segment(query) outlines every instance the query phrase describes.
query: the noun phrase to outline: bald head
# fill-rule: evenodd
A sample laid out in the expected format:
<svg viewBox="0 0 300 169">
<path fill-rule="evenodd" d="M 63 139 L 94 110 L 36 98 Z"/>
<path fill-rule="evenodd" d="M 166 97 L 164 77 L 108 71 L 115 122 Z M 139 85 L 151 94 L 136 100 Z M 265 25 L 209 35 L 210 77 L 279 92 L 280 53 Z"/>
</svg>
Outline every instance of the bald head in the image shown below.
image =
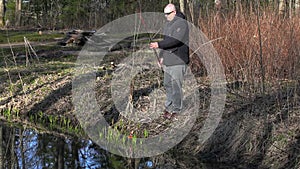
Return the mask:
<svg viewBox="0 0 300 169">
<path fill-rule="evenodd" d="M 176 14 L 176 9 L 174 4 L 168 4 L 164 9 L 164 11 L 166 18 L 168 21 L 172 21 L 174 18 Z"/>
<path fill-rule="evenodd" d="M 164 13 L 169 13 L 173 11 L 176 11 L 175 5 L 173 4 L 169 4 L 165 6 L 167 7 L 164 8 Z"/>
</svg>

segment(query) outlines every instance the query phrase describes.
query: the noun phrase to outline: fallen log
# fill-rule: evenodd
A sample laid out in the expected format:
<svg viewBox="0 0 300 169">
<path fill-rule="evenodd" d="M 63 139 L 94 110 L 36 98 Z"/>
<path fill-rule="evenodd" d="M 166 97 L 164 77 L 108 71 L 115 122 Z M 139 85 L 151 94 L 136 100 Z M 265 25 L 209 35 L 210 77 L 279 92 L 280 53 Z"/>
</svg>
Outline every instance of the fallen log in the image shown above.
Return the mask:
<svg viewBox="0 0 300 169">
<path fill-rule="evenodd" d="M 66 33 L 66 37 L 60 42 L 58 44 L 62 46 L 74 46 L 72 45 L 79 46 L 83 46 L 88 40 L 88 38 L 92 36 L 96 31 L 90 31 L 76 30 L 72 30 Z"/>
</svg>

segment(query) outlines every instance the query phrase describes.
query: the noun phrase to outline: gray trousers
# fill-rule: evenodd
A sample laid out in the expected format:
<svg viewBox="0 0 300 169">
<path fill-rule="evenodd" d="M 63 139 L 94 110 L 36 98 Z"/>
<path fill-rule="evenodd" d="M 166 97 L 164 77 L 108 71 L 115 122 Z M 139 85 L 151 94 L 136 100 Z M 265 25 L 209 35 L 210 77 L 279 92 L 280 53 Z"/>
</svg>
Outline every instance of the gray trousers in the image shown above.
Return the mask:
<svg viewBox="0 0 300 169">
<path fill-rule="evenodd" d="M 164 66 L 164 87 L 166 91 L 166 95 L 165 108 L 168 112 L 174 113 L 178 113 L 182 110 L 183 106 L 183 96 L 182 87 L 185 71 L 186 73 L 187 65 L 175 65 L 173 66 Z"/>
</svg>

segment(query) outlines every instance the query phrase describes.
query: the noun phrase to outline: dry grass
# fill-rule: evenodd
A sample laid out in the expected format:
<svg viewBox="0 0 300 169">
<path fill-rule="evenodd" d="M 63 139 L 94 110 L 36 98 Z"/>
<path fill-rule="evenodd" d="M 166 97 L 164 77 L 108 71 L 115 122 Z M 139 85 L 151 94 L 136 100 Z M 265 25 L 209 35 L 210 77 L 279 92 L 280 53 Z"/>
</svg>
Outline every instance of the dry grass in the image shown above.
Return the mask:
<svg viewBox="0 0 300 169">
<path fill-rule="evenodd" d="M 300 18 L 281 18 L 270 12 L 265 12 L 259 16 L 260 25 L 258 28 L 257 14 L 237 16 L 233 14 L 228 14 L 217 17 L 212 16 L 207 19 L 202 19 L 199 21 L 201 29 L 210 39 L 216 39 L 222 37 L 222 39 L 213 42 L 214 48 L 218 51 L 224 67 L 228 83 L 233 85 L 228 85 L 229 89 L 228 97 L 223 119 L 215 133 L 206 146 L 202 147 L 202 155 L 210 157 L 216 156 L 217 161 L 228 162 L 233 162 L 239 164 L 245 163 L 248 165 L 253 165 L 257 167 L 288 168 L 299 166 L 299 107 L 299 79 L 300 71 L 299 67 L 300 59 Z M 194 65 L 202 65 L 192 59 Z M 259 27 L 262 32 L 259 34 Z"/>
<path fill-rule="evenodd" d="M 280 80 L 299 80 L 300 46 L 300 18 L 281 19 L 272 13 L 265 13 L 259 17 L 260 21 L 262 52 L 262 62 L 260 62 L 259 43 L 260 43 L 257 20 L 257 15 L 242 15 L 237 17 L 229 14 L 224 17 L 210 17 L 210 19 L 204 19 L 200 21 L 202 31 L 207 35 L 209 39 L 215 39 L 223 36 L 223 39 L 214 42 L 214 46 L 218 52 L 224 65 L 226 74 L 227 80 L 232 81 L 240 81 L 247 82 L 248 86 L 247 91 L 252 92 L 259 89 L 264 75 L 266 79 L 266 82 L 274 84 Z M 262 68 L 264 69 L 264 73 L 262 72 Z"/>
</svg>

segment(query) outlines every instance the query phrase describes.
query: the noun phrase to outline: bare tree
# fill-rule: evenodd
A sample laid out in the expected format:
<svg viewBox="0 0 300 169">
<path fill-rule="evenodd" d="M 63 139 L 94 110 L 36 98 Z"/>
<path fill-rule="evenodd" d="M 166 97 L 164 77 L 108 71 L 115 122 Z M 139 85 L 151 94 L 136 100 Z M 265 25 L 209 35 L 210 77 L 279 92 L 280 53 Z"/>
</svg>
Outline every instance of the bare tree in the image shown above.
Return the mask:
<svg viewBox="0 0 300 169">
<path fill-rule="evenodd" d="M 261 86 L 262 86 L 261 88 L 262 94 L 265 94 L 265 69 L 264 65 L 263 50 L 262 37 L 261 33 L 261 29 L 260 12 L 260 5 L 259 0 L 256 0 L 256 4 L 257 24 L 258 35 L 259 43 L 259 59 L 261 75 Z"/>
<path fill-rule="evenodd" d="M 3 142 L 3 129 L 1 125 L 0 128 L 0 169 L 3 169 L 4 163 L 4 154 L 2 153 L 4 153 L 2 144 Z"/>
<path fill-rule="evenodd" d="M 220 20 L 221 15 L 222 1 L 223 0 L 215 0 L 215 4 L 216 14 L 215 18 L 216 20 Z"/>
<path fill-rule="evenodd" d="M 194 3 L 193 2 L 195 1 L 191 0 L 187 0 L 187 5 L 188 3 L 189 10 L 191 17 L 192 24 L 193 22 L 195 25 L 195 18 L 194 7 Z"/>
<path fill-rule="evenodd" d="M 64 140 L 60 138 L 60 139 L 57 140 L 57 148 L 56 163 L 56 168 L 59 169 L 63 169 L 64 167 L 64 148 L 65 150 L 64 145 L 65 145 Z"/>
<path fill-rule="evenodd" d="M 289 0 L 289 17 L 291 18 L 293 15 L 293 0 Z"/>
<path fill-rule="evenodd" d="M 242 5 L 241 0 L 236 0 L 236 16 L 239 16 L 242 12 Z"/>
<path fill-rule="evenodd" d="M 286 4 L 285 0 L 279 0 L 279 13 L 280 15 L 284 15 L 285 13 L 286 8 Z"/>
<path fill-rule="evenodd" d="M 10 143 L 10 160 L 11 160 L 10 164 L 10 168 L 15 168 L 16 164 L 15 148 L 15 136 L 16 132 L 15 134 L 15 129 L 11 129 L 10 134 L 11 132 L 10 136 L 11 134 Z"/>
<path fill-rule="evenodd" d="M 5 10 L 5 0 L 1 0 L 0 5 L 0 27 L 3 27 L 4 26 L 4 22 Z"/>
<path fill-rule="evenodd" d="M 185 11 L 185 1 L 184 0 L 180 0 L 180 10 L 184 15 Z"/>
<path fill-rule="evenodd" d="M 300 0 L 295 0 L 295 12 L 298 17 L 300 14 Z"/>
<path fill-rule="evenodd" d="M 22 0 L 16 0 L 15 15 L 15 26 L 20 26 L 21 24 L 21 12 L 22 4 Z"/>
</svg>

